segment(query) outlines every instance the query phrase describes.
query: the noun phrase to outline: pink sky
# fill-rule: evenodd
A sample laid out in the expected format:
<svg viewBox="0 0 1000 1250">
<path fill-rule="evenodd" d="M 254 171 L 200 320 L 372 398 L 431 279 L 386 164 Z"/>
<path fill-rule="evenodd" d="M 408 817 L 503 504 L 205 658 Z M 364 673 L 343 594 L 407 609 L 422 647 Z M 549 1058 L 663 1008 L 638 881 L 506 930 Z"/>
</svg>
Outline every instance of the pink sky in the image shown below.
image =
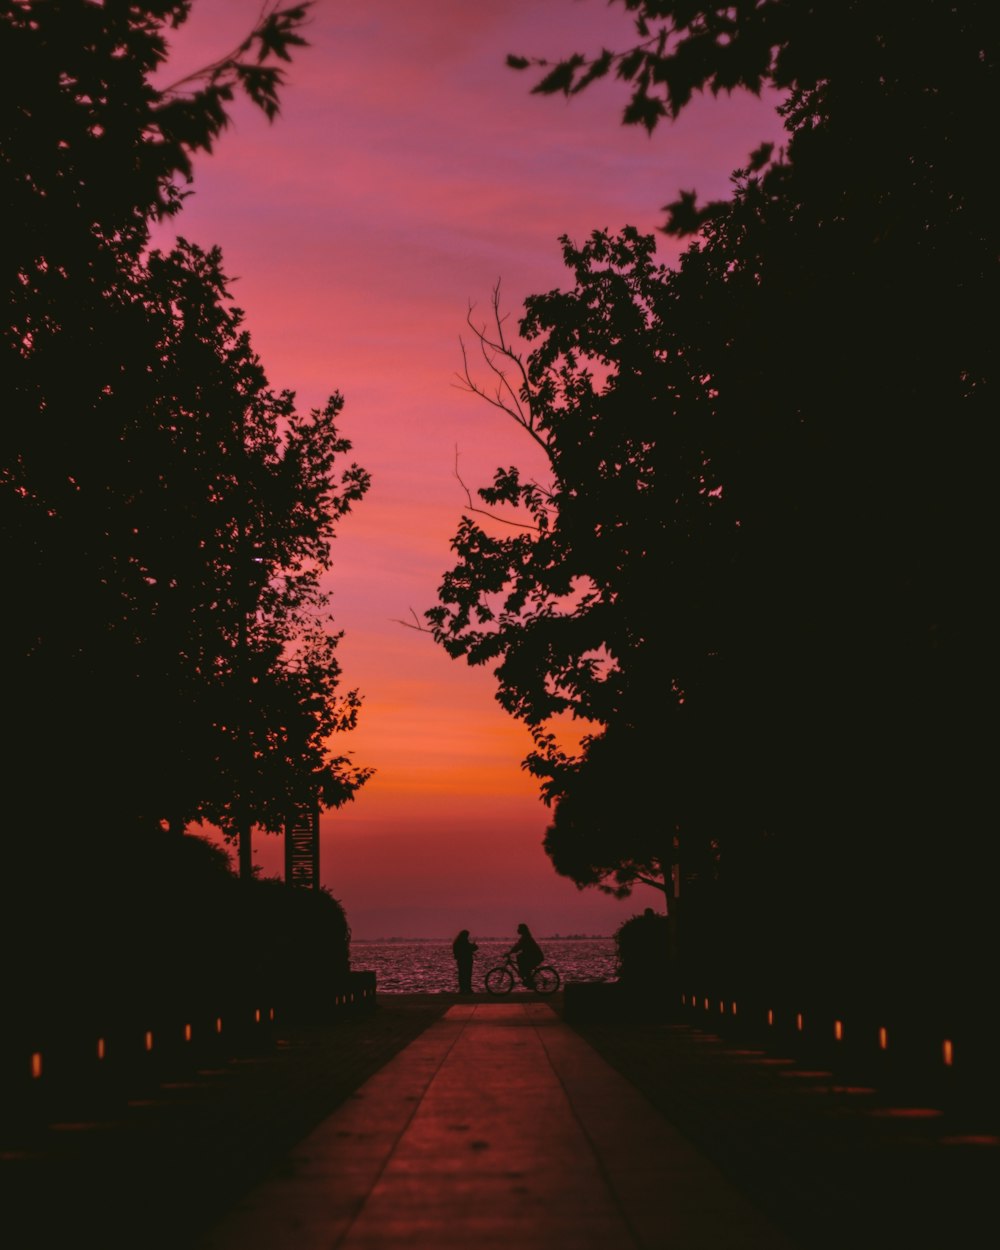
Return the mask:
<svg viewBox="0 0 1000 1250">
<path fill-rule="evenodd" d="M 520 766 L 529 736 L 496 705 L 492 674 L 450 659 L 425 636 L 396 622 L 434 605 L 439 578 L 450 565 L 449 542 L 467 502 L 453 465 L 472 488 L 489 481 L 497 464 L 532 464 L 529 442 L 504 416 L 454 385 L 469 301 L 486 310 L 498 278 L 513 331 L 525 296 L 567 284 L 557 236 L 582 241 L 594 228 L 654 230 L 679 188 L 724 195 L 730 172 L 760 140 L 779 135 L 773 106 L 746 97 L 700 101 L 677 123 L 652 135 L 618 124 L 625 96 L 620 84 L 603 83 L 571 101 L 530 95 L 534 76 L 505 68 L 506 53 L 547 56 L 628 45 L 633 31 L 624 8 L 597 0 L 512 0 L 478 8 L 463 0 L 317 0 L 305 47 L 294 57 L 276 123 L 241 105 L 213 154 L 198 161 L 193 193 L 174 228 L 201 246 L 219 245 L 254 343 L 274 388 L 295 390 L 301 409 L 321 405 L 335 389 L 346 396 L 341 428 L 374 480 L 371 491 L 338 531 L 331 584 L 345 683 L 365 697 L 360 727 L 335 746 L 378 770 L 353 803 L 321 818 L 321 880 L 344 905 L 355 936 L 510 935 L 521 920 L 538 933 L 610 933 L 627 917 L 660 899 L 648 889 L 621 903 L 557 877 L 540 844 L 550 814 Z M 195 0 L 192 19 L 176 37 L 168 81 L 218 58 L 239 43 L 260 11 L 260 0 Z M 258 834 L 255 859 L 267 874 L 281 875 L 282 840 Z M 669 264 L 677 244 L 660 235 L 660 257 Z"/>
</svg>

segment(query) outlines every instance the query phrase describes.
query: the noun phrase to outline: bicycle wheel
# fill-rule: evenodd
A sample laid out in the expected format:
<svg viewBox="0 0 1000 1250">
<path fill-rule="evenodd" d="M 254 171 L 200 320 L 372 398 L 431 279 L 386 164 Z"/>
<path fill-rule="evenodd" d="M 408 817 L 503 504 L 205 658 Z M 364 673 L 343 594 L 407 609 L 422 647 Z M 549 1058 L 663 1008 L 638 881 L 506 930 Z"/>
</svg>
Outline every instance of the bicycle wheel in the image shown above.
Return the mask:
<svg viewBox="0 0 1000 1250">
<path fill-rule="evenodd" d="M 547 996 L 556 992 L 560 985 L 560 976 L 552 966 L 542 965 L 535 969 L 532 975 L 532 986 L 538 994 Z"/>
<path fill-rule="evenodd" d="M 488 970 L 484 979 L 485 988 L 488 993 L 495 996 L 504 995 L 511 992 L 514 982 L 513 977 L 509 969 L 501 965 Z"/>
</svg>

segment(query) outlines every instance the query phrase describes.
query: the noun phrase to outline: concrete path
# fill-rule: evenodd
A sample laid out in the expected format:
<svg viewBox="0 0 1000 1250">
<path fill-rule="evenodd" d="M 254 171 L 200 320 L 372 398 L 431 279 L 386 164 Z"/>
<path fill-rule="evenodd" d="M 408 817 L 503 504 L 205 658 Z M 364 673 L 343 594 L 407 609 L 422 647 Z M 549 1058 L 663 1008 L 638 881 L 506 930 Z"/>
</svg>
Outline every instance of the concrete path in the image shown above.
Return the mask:
<svg viewBox="0 0 1000 1250">
<path fill-rule="evenodd" d="M 199 1244 L 198 1250 L 616 1250 L 792 1250 L 792 1245 L 614 1069 L 543 1003 L 456 1005 L 393 1059 L 297 1147 L 277 1174 L 255 1190 Z"/>
</svg>

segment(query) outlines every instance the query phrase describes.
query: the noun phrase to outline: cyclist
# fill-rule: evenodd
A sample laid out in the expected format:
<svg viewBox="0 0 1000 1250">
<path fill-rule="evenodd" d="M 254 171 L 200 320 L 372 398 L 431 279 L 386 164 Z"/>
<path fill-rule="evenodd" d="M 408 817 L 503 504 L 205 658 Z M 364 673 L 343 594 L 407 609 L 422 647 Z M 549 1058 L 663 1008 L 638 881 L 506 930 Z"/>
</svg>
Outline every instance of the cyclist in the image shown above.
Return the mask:
<svg viewBox="0 0 1000 1250">
<path fill-rule="evenodd" d="M 523 981 L 528 984 L 532 973 L 544 960 L 543 952 L 526 924 L 522 923 L 517 926 L 518 939 L 507 953 L 515 956 L 519 972 Z"/>
</svg>

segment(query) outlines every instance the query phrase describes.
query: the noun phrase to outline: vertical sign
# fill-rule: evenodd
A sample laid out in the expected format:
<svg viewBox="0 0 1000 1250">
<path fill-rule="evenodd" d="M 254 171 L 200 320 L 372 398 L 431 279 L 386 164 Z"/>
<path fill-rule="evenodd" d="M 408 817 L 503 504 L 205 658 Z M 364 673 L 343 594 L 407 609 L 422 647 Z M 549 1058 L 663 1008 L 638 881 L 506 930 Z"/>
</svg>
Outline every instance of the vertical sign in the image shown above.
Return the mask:
<svg viewBox="0 0 1000 1250">
<path fill-rule="evenodd" d="M 288 885 L 319 890 L 319 806 L 318 799 L 295 805 L 285 824 L 285 880 Z"/>
</svg>

